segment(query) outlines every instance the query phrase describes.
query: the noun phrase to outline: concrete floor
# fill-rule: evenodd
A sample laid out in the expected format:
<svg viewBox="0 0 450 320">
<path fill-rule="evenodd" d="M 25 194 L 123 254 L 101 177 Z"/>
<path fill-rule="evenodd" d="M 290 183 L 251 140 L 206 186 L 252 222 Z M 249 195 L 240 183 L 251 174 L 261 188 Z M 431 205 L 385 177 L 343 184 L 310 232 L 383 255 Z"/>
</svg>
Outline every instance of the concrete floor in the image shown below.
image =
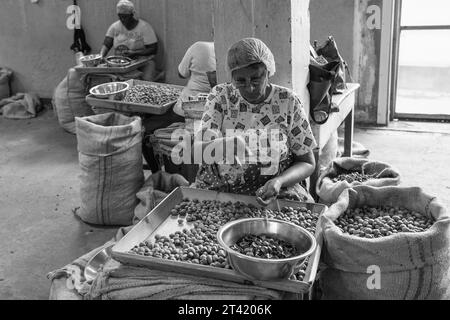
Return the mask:
<svg viewBox="0 0 450 320">
<path fill-rule="evenodd" d="M 45 278 L 47 273 L 72 261 L 76 258 L 106 242 L 115 234 L 116 229 L 92 227 L 77 219 L 72 212 L 80 205 L 78 190 L 78 165 L 76 137 L 67 133 L 60 127 L 52 111 L 48 111 L 33 120 L 5 120 L 0 117 L 0 244 L 0 299 L 47 299 L 51 282 Z"/>
<path fill-rule="evenodd" d="M 100 228 L 87 225 L 75 217 L 73 212 L 80 204 L 78 189 L 79 185 L 78 176 L 79 172 L 76 145 L 76 137 L 67 133 L 60 128 L 52 111 L 46 111 L 36 119 L 14 121 L 0 118 L 0 244 L 0 299 L 47 299 L 51 282 L 45 278 L 47 273 L 66 264 L 110 239 L 116 233 L 116 228 Z M 403 174 L 403 185 L 422 186 L 425 191 L 437 196 L 448 206 L 450 205 L 450 172 L 448 168 L 450 156 L 450 134 L 446 133 L 450 125 L 441 125 L 440 133 L 423 133 L 386 130 L 356 129 L 355 140 L 365 145 L 371 152 L 371 158 L 386 161 L 396 166 Z"/>
</svg>

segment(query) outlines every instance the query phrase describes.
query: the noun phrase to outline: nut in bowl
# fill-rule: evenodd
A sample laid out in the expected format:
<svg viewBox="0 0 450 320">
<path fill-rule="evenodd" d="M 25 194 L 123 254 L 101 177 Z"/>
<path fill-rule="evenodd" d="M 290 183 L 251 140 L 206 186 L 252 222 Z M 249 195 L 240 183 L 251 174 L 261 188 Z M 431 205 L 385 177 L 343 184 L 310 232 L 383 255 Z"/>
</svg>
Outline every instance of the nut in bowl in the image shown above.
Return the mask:
<svg viewBox="0 0 450 320">
<path fill-rule="evenodd" d="M 268 281 L 273 280 L 288 279 L 316 249 L 316 241 L 314 236 L 306 230 L 292 223 L 274 219 L 254 218 L 242 219 L 230 222 L 220 228 L 217 234 L 217 239 L 220 245 L 228 254 L 228 260 L 233 269 L 249 279 Z M 248 244 L 248 248 L 243 248 L 243 244 Z"/>
<path fill-rule="evenodd" d="M 94 54 L 90 55 L 84 56 L 80 58 L 80 62 L 82 63 L 84 67 L 96 67 L 101 63 L 103 59 L 101 55 L 99 54 Z"/>
<path fill-rule="evenodd" d="M 94 95 L 97 98 L 103 99 L 118 100 L 122 100 L 125 96 L 126 93 L 130 86 L 130 84 L 126 82 L 111 82 L 107 83 L 101 84 L 90 89 L 90 94 Z"/>
</svg>

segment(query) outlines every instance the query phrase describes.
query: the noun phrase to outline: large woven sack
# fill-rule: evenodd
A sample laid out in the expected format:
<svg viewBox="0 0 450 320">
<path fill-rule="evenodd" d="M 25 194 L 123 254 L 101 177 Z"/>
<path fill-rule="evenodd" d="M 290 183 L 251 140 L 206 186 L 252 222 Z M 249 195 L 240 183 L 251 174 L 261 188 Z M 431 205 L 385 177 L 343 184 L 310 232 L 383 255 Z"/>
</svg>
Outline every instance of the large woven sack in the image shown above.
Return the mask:
<svg viewBox="0 0 450 320">
<path fill-rule="evenodd" d="M 400 173 L 390 165 L 382 162 L 365 159 L 344 157 L 335 159 L 328 166 L 320 175 L 316 185 L 316 193 L 320 198 L 320 202 L 329 205 L 335 202 L 344 189 L 355 187 L 359 185 L 363 185 L 375 187 L 392 186 L 400 185 Z M 373 178 L 364 182 L 355 181 L 351 183 L 344 181 L 333 182 L 332 179 L 343 173 L 347 173 L 348 172 L 357 172 L 373 176 Z"/>
<path fill-rule="evenodd" d="M 327 267 L 321 272 L 320 281 L 324 299 L 366 300 L 370 299 L 401 300 L 450 299 L 450 215 L 438 202 L 435 198 L 426 194 L 419 188 L 410 188 L 388 187 L 376 188 L 364 186 L 359 186 L 352 189 L 346 189 L 341 195 L 336 203 L 330 207 L 320 219 L 319 224 L 323 232 L 324 242 L 322 254 L 322 261 Z M 380 206 L 402 207 L 421 214 L 436 221 L 432 227 L 425 232 L 415 233 L 398 233 L 384 238 L 368 239 L 344 234 L 333 222 L 348 209 L 357 208 L 363 206 L 375 207 Z M 374 275 L 379 267 L 379 288 L 373 286 L 376 281 L 370 277 Z"/>
<path fill-rule="evenodd" d="M 0 100 L 10 97 L 11 94 L 10 81 L 12 75 L 12 71 L 10 69 L 6 68 L 0 68 Z"/>
<path fill-rule="evenodd" d="M 128 117 L 115 113 L 108 113 L 81 118 L 76 117 L 76 123 L 79 157 L 79 162 L 81 169 L 80 182 L 81 180 L 80 193 L 82 203 L 79 212 L 79 216 L 83 221 L 94 224 L 107 225 L 131 225 L 134 214 L 134 209 L 139 202 L 136 195 L 144 183 L 142 156 L 142 132 L 141 119 L 137 117 Z"/>
<path fill-rule="evenodd" d="M 84 83 L 81 79 L 81 76 L 75 69 L 71 68 L 68 72 L 67 76 L 59 83 L 54 92 L 52 101 L 55 109 L 59 124 L 67 131 L 73 134 L 76 134 L 75 121 L 75 117 L 83 117 L 92 115 L 93 111 L 86 101 L 86 89 Z"/>
<path fill-rule="evenodd" d="M 140 202 L 135 209 L 133 222 L 136 223 L 142 219 L 154 208 L 172 191 L 178 187 L 182 186 L 189 187 L 189 182 L 182 176 L 178 174 L 171 174 L 163 171 L 159 171 L 149 176 L 144 185 L 136 195 Z"/>
</svg>

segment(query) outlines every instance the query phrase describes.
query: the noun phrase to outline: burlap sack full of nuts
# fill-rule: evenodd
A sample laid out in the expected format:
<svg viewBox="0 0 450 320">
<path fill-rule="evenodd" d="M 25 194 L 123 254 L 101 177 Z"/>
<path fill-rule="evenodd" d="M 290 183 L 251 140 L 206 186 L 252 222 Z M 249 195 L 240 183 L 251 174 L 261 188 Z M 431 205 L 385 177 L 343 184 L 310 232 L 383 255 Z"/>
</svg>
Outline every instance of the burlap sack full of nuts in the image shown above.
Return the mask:
<svg viewBox="0 0 450 320">
<path fill-rule="evenodd" d="M 102 225 L 131 225 L 135 208 L 139 202 L 136 194 L 141 188 L 144 183 L 142 152 L 142 133 L 141 119 L 137 117 L 128 117 L 115 113 L 108 113 L 81 118 L 76 117 L 76 127 L 79 156 L 79 163 L 81 171 L 80 178 L 80 189 L 81 207 L 78 216 L 85 222 Z"/>
<path fill-rule="evenodd" d="M 400 173 L 390 165 L 382 162 L 358 158 L 343 157 L 333 160 L 325 170 L 321 174 L 316 185 L 316 193 L 320 198 L 320 202 L 329 205 L 335 202 L 343 190 L 360 185 L 373 186 L 373 187 L 394 186 L 399 185 L 400 181 Z M 340 175 L 349 172 L 357 172 L 370 177 L 370 179 L 366 181 L 360 182 L 356 180 L 350 182 L 345 180 L 341 181 L 337 181 L 333 180 Z"/>
<path fill-rule="evenodd" d="M 324 237 L 322 260 L 327 267 L 320 273 L 320 283 L 324 299 L 367 300 L 377 299 L 386 300 L 409 300 L 450 299 L 450 215 L 436 199 L 426 194 L 419 188 L 409 188 L 389 187 L 377 188 L 360 186 L 343 192 L 336 203 L 329 208 L 319 221 Z M 344 233 L 333 223 L 348 209 L 361 208 L 365 206 L 372 207 L 384 206 L 405 208 L 435 221 L 429 229 L 423 232 L 411 233 L 400 232 L 389 236 L 372 239 L 368 239 Z"/>
</svg>

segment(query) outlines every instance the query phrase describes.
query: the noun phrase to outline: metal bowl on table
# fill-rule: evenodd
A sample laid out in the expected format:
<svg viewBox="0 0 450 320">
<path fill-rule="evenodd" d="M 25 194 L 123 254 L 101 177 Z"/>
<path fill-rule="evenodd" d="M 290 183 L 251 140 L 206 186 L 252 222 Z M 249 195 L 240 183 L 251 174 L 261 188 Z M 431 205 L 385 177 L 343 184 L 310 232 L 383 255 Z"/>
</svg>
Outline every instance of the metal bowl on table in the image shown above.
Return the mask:
<svg viewBox="0 0 450 320">
<path fill-rule="evenodd" d="M 90 93 L 97 98 L 102 99 L 106 99 L 121 100 L 124 98 L 127 91 L 130 87 L 130 84 L 127 82 L 110 82 L 108 83 L 100 84 L 90 89 Z"/>
<path fill-rule="evenodd" d="M 101 55 L 102 54 L 94 54 L 90 55 L 84 56 L 80 58 L 80 62 L 82 63 L 84 67 L 96 67 L 102 62 L 103 58 Z"/>
<path fill-rule="evenodd" d="M 221 227 L 217 234 L 217 238 L 220 245 L 228 254 L 228 261 L 232 268 L 247 278 L 254 280 L 277 280 L 289 278 L 316 249 L 316 241 L 314 236 L 309 232 L 303 228 L 292 223 L 274 219 L 254 218 L 242 219 L 230 222 Z M 264 235 L 283 240 L 295 246 L 297 250 L 297 255 L 283 259 L 266 259 L 248 256 L 240 253 L 231 248 L 236 242 L 248 235 L 252 235 L 259 236 Z"/>
<path fill-rule="evenodd" d="M 130 65 L 132 61 L 131 59 L 127 57 L 117 56 L 110 56 L 105 59 L 108 66 L 109 67 L 124 67 Z"/>
</svg>

